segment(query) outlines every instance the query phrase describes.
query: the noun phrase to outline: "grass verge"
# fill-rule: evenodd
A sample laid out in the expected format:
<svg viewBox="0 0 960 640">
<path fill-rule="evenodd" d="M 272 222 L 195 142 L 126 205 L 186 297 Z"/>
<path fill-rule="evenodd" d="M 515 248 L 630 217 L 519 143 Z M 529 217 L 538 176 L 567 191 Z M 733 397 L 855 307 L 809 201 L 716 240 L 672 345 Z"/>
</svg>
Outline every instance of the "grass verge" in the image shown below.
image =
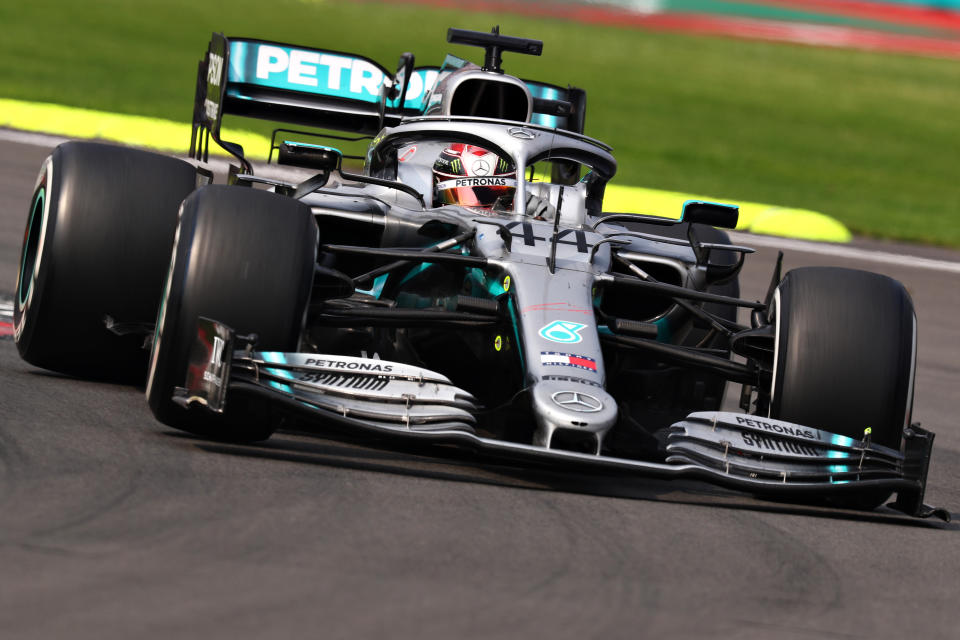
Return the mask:
<svg viewBox="0 0 960 640">
<path fill-rule="evenodd" d="M 413 50 L 421 63 L 436 64 L 447 50 L 477 59 L 478 51 L 444 43 L 447 26 L 486 30 L 498 22 L 505 33 L 542 38 L 546 42 L 542 59 L 506 54 L 505 69 L 518 75 L 587 88 L 589 99 L 587 133 L 613 144 L 621 166 L 615 183 L 702 194 L 729 201 L 767 202 L 824 212 L 862 234 L 960 247 L 960 195 L 955 176 L 960 159 L 960 133 L 955 106 L 960 103 L 960 67 L 953 61 L 646 32 L 525 17 L 437 10 L 405 5 L 296 0 L 191 3 L 184 0 L 96 0 L 86 3 L 38 0 L 0 5 L 0 22 L 6 27 L 0 42 L 0 97 L 45 102 L 180 121 L 189 121 L 197 62 L 212 31 L 364 53 L 390 68 L 401 51 Z M 233 118 L 227 125 L 261 134 L 270 131 L 264 123 Z"/>
</svg>

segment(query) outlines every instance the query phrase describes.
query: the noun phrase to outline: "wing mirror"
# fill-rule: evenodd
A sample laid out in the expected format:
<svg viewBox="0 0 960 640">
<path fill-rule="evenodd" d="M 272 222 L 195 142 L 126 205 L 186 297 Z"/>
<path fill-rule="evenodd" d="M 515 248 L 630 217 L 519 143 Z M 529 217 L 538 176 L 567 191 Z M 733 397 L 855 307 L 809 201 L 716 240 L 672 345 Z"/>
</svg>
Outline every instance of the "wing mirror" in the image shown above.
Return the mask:
<svg viewBox="0 0 960 640">
<path fill-rule="evenodd" d="M 680 222 L 700 223 L 712 226 L 732 229 L 736 228 L 739 214 L 739 206 L 696 200 L 688 200 L 683 204 Z"/>
<path fill-rule="evenodd" d="M 342 159 L 342 152 L 334 147 L 297 142 L 285 141 L 279 147 L 278 164 L 297 166 L 329 172 L 340 169 Z"/>
</svg>

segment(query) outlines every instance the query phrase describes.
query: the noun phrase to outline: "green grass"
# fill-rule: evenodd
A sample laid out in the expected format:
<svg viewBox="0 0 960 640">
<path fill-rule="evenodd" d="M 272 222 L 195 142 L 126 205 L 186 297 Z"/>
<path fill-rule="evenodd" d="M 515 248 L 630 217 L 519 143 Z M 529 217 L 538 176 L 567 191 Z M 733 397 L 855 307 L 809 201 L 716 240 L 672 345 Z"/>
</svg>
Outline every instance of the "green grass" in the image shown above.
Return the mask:
<svg viewBox="0 0 960 640">
<path fill-rule="evenodd" d="M 505 33 L 544 39 L 544 54 L 540 59 L 507 54 L 503 66 L 513 74 L 588 89 L 587 133 L 613 145 L 620 164 L 618 183 L 814 209 L 835 217 L 860 234 L 960 247 L 960 61 L 922 58 L 647 32 L 542 19 L 389 5 L 301 0 L 198 2 L 182 0 L 94 0 L 87 2 L 35 0 L 29 3 L 0 3 L 0 97 L 42 101 L 185 121 L 190 119 L 196 67 L 212 31 L 362 53 L 391 68 L 402 51 L 414 51 L 420 64 L 437 64 L 448 50 L 477 60 L 480 51 L 445 43 L 447 26 L 487 30 L 497 22 Z M 228 124 L 266 132 L 262 123 L 234 120 Z"/>
</svg>

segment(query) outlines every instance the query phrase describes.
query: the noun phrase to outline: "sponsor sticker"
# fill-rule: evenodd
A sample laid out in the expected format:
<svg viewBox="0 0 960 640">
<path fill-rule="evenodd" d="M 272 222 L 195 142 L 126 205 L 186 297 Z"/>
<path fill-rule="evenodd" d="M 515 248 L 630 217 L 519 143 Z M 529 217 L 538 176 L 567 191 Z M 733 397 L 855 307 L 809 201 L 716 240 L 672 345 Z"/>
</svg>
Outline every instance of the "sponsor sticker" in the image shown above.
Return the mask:
<svg viewBox="0 0 960 640">
<path fill-rule="evenodd" d="M 737 423 L 750 427 L 761 429 L 775 433 L 814 440 L 819 440 L 819 433 L 817 430 L 796 425 L 782 424 L 745 416 L 738 415 L 736 418 Z"/>
<path fill-rule="evenodd" d="M 547 366 L 561 366 L 572 367 L 594 372 L 597 372 L 597 364 L 595 359 L 589 357 L 576 354 L 556 352 L 541 352 L 541 364 Z"/>
<path fill-rule="evenodd" d="M 196 339 L 190 354 L 184 386 L 186 390 L 186 399 L 188 403 L 196 402 L 204 405 L 216 412 L 222 412 L 227 381 L 229 376 L 230 332 L 226 327 L 205 317 L 197 318 Z"/>
<path fill-rule="evenodd" d="M 516 187 L 517 181 L 513 179 L 498 177 L 464 177 L 440 182 L 436 185 L 438 190 L 443 190 L 466 187 Z"/>
<path fill-rule="evenodd" d="M 301 373 L 297 379 L 300 382 L 324 386 L 373 391 L 382 391 L 391 381 L 389 377 L 369 376 L 353 374 L 317 371 Z"/>
<path fill-rule="evenodd" d="M 208 65 L 207 80 L 209 84 L 218 87 L 220 86 L 223 66 L 223 57 L 213 52 L 209 52 L 208 59 Z"/>
<path fill-rule="evenodd" d="M 219 373 L 223 367 L 222 359 L 225 340 L 218 335 L 214 335 L 209 360 L 209 364 L 203 372 L 202 377 L 203 381 L 210 383 L 218 387 L 222 386 L 222 377 Z"/>
<path fill-rule="evenodd" d="M 204 99 L 204 113 L 208 120 L 216 120 L 219 112 L 219 107 L 218 103 L 208 98 Z"/>
<path fill-rule="evenodd" d="M 231 83 L 249 84 L 375 103 L 379 101 L 381 86 L 392 79 L 377 63 L 362 57 L 323 50 L 305 49 L 283 45 L 243 40 L 231 40 L 230 45 L 230 59 L 227 79 Z M 433 86 L 440 71 L 433 69 L 415 69 L 411 75 L 403 106 L 409 109 L 422 109 L 424 98 Z M 390 107 L 397 107 L 398 98 L 388 103 Z"/>
<path fill-rule="evenodd" d="M 376 362 L 343 361 L 330 359 L 322 359 L 310 358 L 305 361 L 304 365 L 314 365 L 319 367 L 335 369 L 342 369 L 354 371 L 367 371 L 388 373 L 393 371 L 393 365 Z"/>
<path fill-rule="evenodd" d="M 585 324 L 568 321 L 562 321 L 558 320 L 550 323 L 540 329 L 538 334 L 543 338 L 553 342 L 567 344 L 575 344 L 582 342 L 582 337 L 579 333 L 582 329 L 587 328 Z"/>
<path fill-rule="evenodd" d="M 769 452 L 786 453 L 808 457 L 818 457 L 825 455 L 826 449 L 805 444 L 773 437 L 768 437 L 754 433 L 746 432 L 740 434 L 744 446 L 751 448 L 760 452 Z"/>
<path fill-rule="evenodd" d="M 545 375 L 540 379 L 545 380 L 550 380 L 560 382 L 567 382 L 581 384 L 596 387 L 601 387 L 601 385 L 597 382 L 574 376 L 562 375 Z"/>
</svg>

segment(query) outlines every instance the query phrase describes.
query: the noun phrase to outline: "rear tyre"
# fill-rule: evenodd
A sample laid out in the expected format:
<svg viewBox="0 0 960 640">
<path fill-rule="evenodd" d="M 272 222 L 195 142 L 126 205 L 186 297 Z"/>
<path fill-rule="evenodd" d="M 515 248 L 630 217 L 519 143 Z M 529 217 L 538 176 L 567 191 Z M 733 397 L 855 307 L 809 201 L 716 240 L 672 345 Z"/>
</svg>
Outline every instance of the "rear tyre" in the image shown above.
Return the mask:
<svg viewBox="0 0 960 640">
<path fill-rule="evenodd" d="M 870 428 L 872 441 L 896 450 L 900 450 L 903 430 L 911 420 L 916 354 L 916 319 L 910 296 L 899 282 L 888 277 L 863 271 L 828 267 L 794 269 L 786 275 L 776 291 L 771 309 L 771 321 L 776 325 L 776 343 L 770 407 L 770 416 L 858 439 Z M 871 508 L 881 503 L 890 495 L 887 491 L 843 501 L 846 506 Z"/>
<path fill-rule="evenodd" d="M 45 161 L 38 176 L 24 238 L 14 304 L 15 339 L 21 358 L 37 366 L 75 375 L 142 380 L 147 362 L 143 333 L 121 336 L 106 329 L 105 315 L 130 327 L 148 326 L 156 317 L 180 203 L 196 186 L 195 168 L 182 160 L 134 149 L 87 142 L 69 142 L 59 145 Z"/>
<path fill-rule="evenodd" d="M 260 190 L 217 185 L 200 189 L 184 201 L 165 290 L 157 321 L 147 386 L 148 403 L 156 418 L 167 425 L 204 436 L 233 441 L 256 441 L 268 438 L 276 428 L 277 418 L 266 403 L 238 394 L 228 395 L 225 414 L 219 416 L 201 408 L 187 410 L 172 401 L 175 387 L 184 385 L 190 352 L 197 335 L 196 319 L 203 315 L 225 324 L 240 334 L 258 334 L 257 350 L 296 352 L 312 287 L 319 232 L 309 207 L 296 200 Z"/>
</svg>

